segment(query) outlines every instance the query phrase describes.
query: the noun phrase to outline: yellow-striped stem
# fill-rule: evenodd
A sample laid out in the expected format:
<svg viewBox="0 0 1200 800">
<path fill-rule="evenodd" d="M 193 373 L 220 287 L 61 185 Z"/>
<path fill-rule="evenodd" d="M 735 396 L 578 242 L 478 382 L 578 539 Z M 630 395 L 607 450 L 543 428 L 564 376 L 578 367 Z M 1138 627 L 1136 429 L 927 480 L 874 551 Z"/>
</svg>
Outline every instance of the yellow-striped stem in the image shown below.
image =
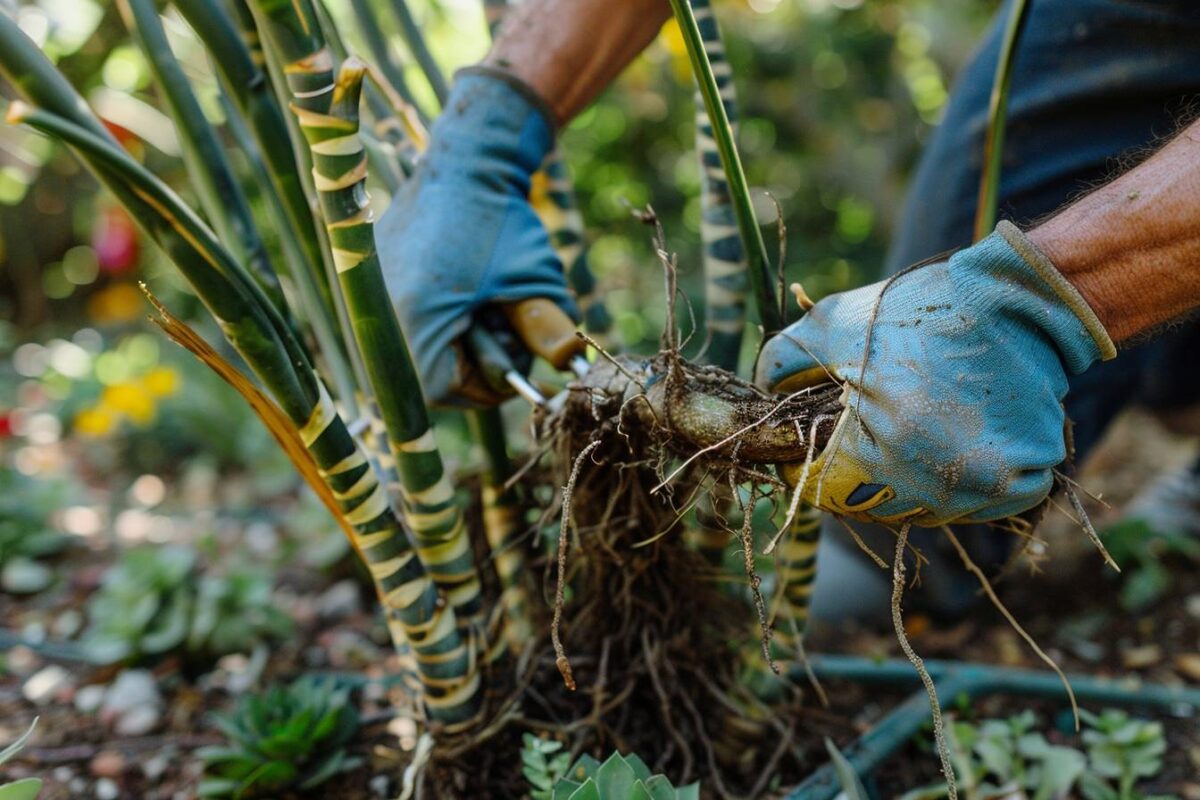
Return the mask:
<svg viewBox="0 0 1200 800">
<path fill-rule="evenodd" d="M 512 467 L 506 451 L 503 422 L 498 407 L 474 412 L 468 416 L 475 441 L 484 449 L 488 466 L 483 477 L 482 499 L 484 528 L 501 588 L 501 605 L 505 613 L 502 636 L 511 650 L 518 650 L 531 640 L 533 633 L 528 596 L 524 579 L 527 567 L 526 544 L 519 539 L 522 531 L 521 509 L 516 487 L 505 489 L 505 484 L 512 475 Z"/>
<path fill-rule="evenodd" d="M 383 279 L 374 239 L 373 217 L 366 191 L 367 158 L 358 134 L 361 90 L 366 68 L 357 58 L 346 61 L 335 83 L 330 52 L 312 35 L 296 37 L 294 5 L 276 0 L 259 0 L 261 9 L 294 36 L 286 45 L 280 36 L 281 52 L 291 56 L 284 70 L 293 99 L 291 106 L 311 150 L 314 182 L 353 330 L 395 455 L 404 497 L 404 513 L 422 561 L 457 614 L 463 629 L 482 620 L 483 606 L 480 585 L 460 503 L 444 467 L 424 405 L 419 379 Z"/>
<path fill-rule="evenodd" d="M 705 307 L 706 325 L 709 338 L 705 360 L 736 373 L 746 319 L 746 297 L 749 281 L 745 249 L 738 229 L 728 183 L 714 134 L 714 126 L 706 108 L 704 98 L 698 87 L 695 95 L 696 113 L 696 140 L 701 172 L 701 225 L 706 303 Z M 731 67 L 727 59 L 716 18 L 708 0 L 692 0 L 691 5 L 726 114 L 736 134 L 736 99 Z"/>
<path fill-rule="evenodd" d="M 812 507 L 801 504 L 778 548 L 777 569 L 777 596 L 772 605 L 777 608 L 782 619 L 776 622 L 773 642 L 779 646 L 781 659 L 796 659 L 803 644 L 803 636 L 806 630 L 817 565 L 817 553 L 821 529 L 821 511 Z"/>
</svg>

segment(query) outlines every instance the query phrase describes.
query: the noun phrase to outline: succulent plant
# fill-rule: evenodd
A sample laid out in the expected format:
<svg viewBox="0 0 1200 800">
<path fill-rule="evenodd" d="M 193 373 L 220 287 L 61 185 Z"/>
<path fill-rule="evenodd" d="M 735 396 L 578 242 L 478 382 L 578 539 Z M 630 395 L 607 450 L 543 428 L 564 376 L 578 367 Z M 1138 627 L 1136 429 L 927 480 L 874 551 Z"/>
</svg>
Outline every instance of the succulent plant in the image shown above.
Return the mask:
<svg viewBox="0 0 1200 800">
<path fill-rule="evenodd" d="M 53 571 L 38 559 L 58 553 L 68 545 L 68 538 L 50 524 L 51 513 L 65 504 L 71 488 L 67 482 L 59 480 L 33 479 L 11 469 L 0 469 L 0 590 L 16 593 L 28 593 L 40 591 L 53 581 Z"/>
<path fill-rule="evenodd" d="M 349 698 L 350 690 L 331 680 L 305 676 L 287 686 L 276 686 L 263 693 L 244 696 L 232 714 L 216 716 L 216 724 L 229 740 L 227 745 L 202 748 L 197 753 L 205 764 L 205 777 L 197 791 L 201 797 L 234 798 L 274 797 L 285 790 L 307 790 L 319 785 L 339 773 L 355 768 L 361 760 L 349 756 L 344 748 L 358 730 L 359 717 Z"/>
<path fill-rule="evenodd" d="M 561 747 L 541 739 L 538 745 L 531 744 L 528 737 L 522 755 L 527 770 L 525 774 L 537 788 L 531 793 L 535 800 L 699 800 L 699 784 L 695 783 L 676 789 L 664 775 L 653 775 L 642 759 L 635 754 L 625 755 L 615 752 L 602 763 L 587 754 L 583 755 L 562 775 L 557 777 L 551 790 L 545 789 L 540 780 L 533 780 L 554 771 L 563 762 L 553 757 L 545 762 L 545 769 L 536 754 L 546 755 L 556 753 Z"/>
<path fill-rule="evenodd" d="M 191 657 L 209 657 L 251 650 L 257 643 L 285 635 L 291 629 L 291 619 L 272 605 L 270 576 L 244 569 L 224 575 L 197 576 L 195 551 L 177 545 L 131 549 L 106 573 L 101 588 L 88 603 L 89 623 L 83 642 L 91 656 L 101 662 L 131 661 L 179 650 Z"/>
</svg>

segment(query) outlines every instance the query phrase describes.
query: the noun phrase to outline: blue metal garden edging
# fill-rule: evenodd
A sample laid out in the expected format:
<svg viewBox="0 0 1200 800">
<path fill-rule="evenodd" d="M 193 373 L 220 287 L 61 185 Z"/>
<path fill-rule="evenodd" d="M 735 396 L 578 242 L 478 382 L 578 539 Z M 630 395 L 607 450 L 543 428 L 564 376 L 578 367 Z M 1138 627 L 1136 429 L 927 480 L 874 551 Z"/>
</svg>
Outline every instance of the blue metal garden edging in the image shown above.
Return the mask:
<svg viewBox="0 0 1200 800">
<path fill-rule="evenodd" d="M 1065 695 L 1061 680 L 1052 672 L 947 661 L 924 661 L 936 687 L 940 702 L 945 706 L 964 696 L 972 701 L 992 694 L 1035 698 L 1064 699 Z M 922 689 L 908 697 L 860 738 L 842 751 L 859 777 L 866 777 L 896 750 L 910 740 L 931 718 L 928 696 Z M 1068 679 L 1079 701 L 1128 706 L 1156 707 L 1178 714 L 1189 714 L 1200 708 L 1200 689 L 1143 683 L 1133 678 L 1109 679 L 1072 675 Z M 844 656 L 813 656 L 811 666 L 818 678 L 829 680 L 847 680 L 869 685 L 920 685 L 920 678 L 909 661 L 881 660 Z M 833 800 L 842 790 L 832 764 L 827 764 L 808 778 L 787 796 L 786 800 Z M 803 671 L 793 677 L 804 681 Z"/>
</svg>

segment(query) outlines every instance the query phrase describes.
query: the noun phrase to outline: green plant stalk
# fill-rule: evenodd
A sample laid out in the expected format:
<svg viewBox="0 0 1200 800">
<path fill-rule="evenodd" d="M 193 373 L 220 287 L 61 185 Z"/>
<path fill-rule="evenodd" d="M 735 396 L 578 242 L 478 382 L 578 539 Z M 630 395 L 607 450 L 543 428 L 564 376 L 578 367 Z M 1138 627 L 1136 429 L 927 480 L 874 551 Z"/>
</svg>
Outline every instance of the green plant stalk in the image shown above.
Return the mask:
<svg viewBox="0 0 1200 800">
<path fill-rule="evenodd" d="M 776 626 L 775 641 L 786 650 L 785 657 L 794 658 L 799 652 L 807 626 L 817 567 L 817 554 L 821 530 L 821 511 L 803 504 L 791 522 L 779 547 L 776 565 L 780 606 L 788 623 Z"/>
<path fill-rule="evenodd" d="M 1027 0 L 1014 0 L 1003 35 L 990 99 L 984 149 L 983 168 L 978 196 L 973 239 L 978 241 L 990 234 L 996 223 L 1000 180 L 1003 155 L 1008 102 L 1010 92 L 1016 48 L 1028 16 L 1029 6 Z"/>
<path fill-rule="evenodd" d="M 434 58 L 408 5 L 406 0 L 391 0 L 390 6 L 395 17 L 400 26 L 402 36 L 426 78 L 440 106 L 444 106 L 448 92 L 448 86 L 439 66 Z"/>
<path fill-rule="evenodd" d="M 281 223 L 283 234 L 278 237 L 284 261 L 292 266 L 289 274 L 302 274 L 308 272 L 296 238 L 287 235 L 286 214 L 279 196 L 272 188 L 270 175 L 258 146 L 226 89 L 221 86 L 220 99 L 226 114 L 226 126 L 241 149 L 249 165 L 251 174 L 262 191 L 271 219 Z M 340 356 L 344 346 L 328 323 L 323 323 L 310 326 L 318 347 L 315 357 L 318 364 L 331 379 L 338 392 L 338 398 L 346 400 L 344 410 L 349 416 L 359 413 L 354 401 L 357 393 L 356 385 L 362 385 L 366 379 L 350 373 L 357 360 L 353 359 L 349 365 Z M 311 308 L 303 295 L 299 299 L 302 307 Z"/>
<path fill-rule="evenodd" d="M 754 293 L 765 340 L 783 328 L 779 303 L 774 294 L 774 278 L 762 234 L 755 215 L 747 181 L 734 140 L 732 128 L 721 99 L 720 88 L 714 75 L 695 16 L 688 0 L 669 0 L 683 38 L 713 130 L 713 135 L 731 194 L 737 226 L 746 249 L 750 284 Z"/>
<path fill-rule="evenodd" d="M 291 106 L 312 152 L 314 180 L 351 322 L 396 459 L 404 492 L 404 511 L 423 562 L 466 628 L 482 619 L 483 607 L 480 586 L 461 508 L 443 464 L 426 411 L 418 377 L 381 273 L 374 237 L 373 219 L 366 193 L 367 158 L 359 137 L 359 105 L 366 66 L 355 59 L 348 60 L 335 82 L 332 71 L 333 59 L 316 29 L 303 25 L 311 10 L 304 1 L 256 0 L 258 8 L 274 27 L 268 40 L 279 45 L 293 99 Z"/>
<path fill-rule="evenodd" d="M 369 566 L 388 613 L 389 630 L 399 647 L 406 638 L 416 652 L 421 678 L 429 690 L 426 699 L 432 716 L 448 723 L 464 722 L 476 713 L 479 681 L 470 652 L 460 639 L 453 610 L 444 604 L 409 542 L 365 456 L 338 415 L 327 392 L 295 344 L 285 343 L 291 333 L 271 316 L 271 306 L 249 276 L 233 277 L 239 269 L 200 219 L 162 183 L 121 150 L 80 98 L 9 17 L 0 16 L 0 71 L 32 101 L 67 110 L 72 118 L 33 108 L 10 108 L 11 121 L 26 123 L 69 144 L 180 269 L 217 320 L 227 338 L 259 376 L 297 428 L 299 436 L 316 461 L 355 532 L 353 543 Z"/>
<path fill-rule="evenodd" d="M 278 278 L 271 265 L 245 196 L 236 178 L 214 129 L 205 116 L 170 46 L 155 4 L 150 0 L 118 0 L 117 6 L 132 37 L 145 57 L 180 137 L 185 164 L 202 209 L 218 236 L 238 262 L 246 266 L 261 285 L 269 298 L 282 310 L 285 306 Z"/>
<path fill-rule="evenodd" d="M 527 567 L 524 544 L 521 540 L 522 524 L 516 487 L 505 487 L 513 472 L 508 453 L 504 427 L 499 408 L 473 411 L 468 417 L 474 439 L 484 449 L 487 468 L 483 476 L 482 498 L 484 530 L 501 587 L 501 604 L 505 611 L 502 636 L 510 651 L 517 652 L 531 641 L 534 633 L 530 613 L 529 599 L 524 583 Z"/>
<path fill-rule="evenodd" d="M 706 361 L 733 372 L 737 372 L 746 319 L 747 263 L 743 242 L 738 229 L 731 197 L 714 132 L 716 125 L 706 110 L 705 99 L 698 85 L 696 96 L 696 136 L 701 178 L 701 228 L 706 298 L 705 313 L 708 336 Z M 708 0 L 691 0 L 693 11 L 714 76 L 723 108 L 731 126 L 736 125 L 736 96 L 731 67 L 727 59 L 717 20 Z"/>
<path fill-rule="evenodd" d="M 174 0 L 176 6 L 205 45 L 218 69 L 224 86 L 253 135 L 271 180 L 263 188 L 275 196 L 268 207 L 279 225 L 282 237 L 294 239 L 304 260 L 289 264 L 289 272 L 301 301 L 305 317 L 322 349 L 322 354 L 335 377 L 340 399 L 346 403 L 354 402 L 346 378 L 353 367 L 352 358 L 338 335 L 334 299 L 323 270 L 324 251 L 290 144 L 286 120 L 273 93 L 270 79 L 263 68 L 264 58 L 257 31 L 252 24 L 241 33 L 222 5 L 215 0 Z M 235 2 L 234 7 L 245 11 L 244 6 Z"/>
</svg>

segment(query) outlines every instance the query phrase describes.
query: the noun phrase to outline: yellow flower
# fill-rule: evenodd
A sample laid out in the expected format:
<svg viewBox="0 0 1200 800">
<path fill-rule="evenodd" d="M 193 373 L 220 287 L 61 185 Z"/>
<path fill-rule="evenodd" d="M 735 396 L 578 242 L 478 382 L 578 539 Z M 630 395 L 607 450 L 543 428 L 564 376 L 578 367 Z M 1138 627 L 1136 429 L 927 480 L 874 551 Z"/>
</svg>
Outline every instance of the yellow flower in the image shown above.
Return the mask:
<svg viewBox="0 0 1200 800">
<path fill-rule="evenodd" d="M 122 414 L 135 424 L 141 426 L 148 425 L 155 417 L 155 406 L 154 399 L 144 387 L 135 382 L 130 381 L 115 384 L 106 388 L 101 396 L 101 404 L 111 410 Z"/>
<path fill-rule="evenodd" d="M 153 397 L 160 398 L 173 395 L 179 390 L 180 376 L 176 370 L 166 366 L 158 366 L 148 371 L 142 378 L 142 385 Z"/>
<path fill-rule="evenodd" d="M 115 429 L 118 421 L 116 414 L 102 405 L 80 411 L 76 416 L 73 423 L 74 430 L 82 436 L 89 438 L 102 438 L 111 434 Z"/>
<path fill-rule="evenodd" d="M 123 282 L 110 285 L 92 294 L 87 300 L 86 311 L 88 318 L 95 323 L 117 323 L 134 321 L 146 312 L 145 299 L 137 288 L 130 283 Z"/>
</svg>

